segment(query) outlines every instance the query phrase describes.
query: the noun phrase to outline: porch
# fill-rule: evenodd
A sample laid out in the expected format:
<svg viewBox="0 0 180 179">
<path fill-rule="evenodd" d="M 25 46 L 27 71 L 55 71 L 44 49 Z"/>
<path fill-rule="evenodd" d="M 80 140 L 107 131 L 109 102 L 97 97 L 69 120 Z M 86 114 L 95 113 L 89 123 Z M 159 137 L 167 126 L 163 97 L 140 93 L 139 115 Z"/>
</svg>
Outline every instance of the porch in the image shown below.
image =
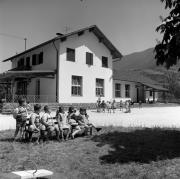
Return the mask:
<svg viewBox="0 0 180 179">
<path fill-rule="evenodd" d="M 14 71 L 10 70 L 2 74 L 0 74 L 0 84 L 2 85 L 6 85 L 7 90 L 6 90 L 1 98 L 3 98 L 7 103 L 16 102 L 20 98 L 18 97 L 23 97 L 27 99 L 30 103 L 50 103 L 55 102 L 58 100 L 56 94 L 51 93 L 53 89 L 54 92 L 57 88 L 50 85 L 50 84 L 55 78 L 56 71 L 46 70 L 32 70 Z M 47 80 L 47 88 L 44 84 L 39 83 L 43 81 L 45 84 Z M 47 90 L 51 88 L 53 88 L 50 92 Z M 33 86 L 29 84 L 34 83 Z M 43 88 L 42 87 L 43 84 Z"/>
</svg>

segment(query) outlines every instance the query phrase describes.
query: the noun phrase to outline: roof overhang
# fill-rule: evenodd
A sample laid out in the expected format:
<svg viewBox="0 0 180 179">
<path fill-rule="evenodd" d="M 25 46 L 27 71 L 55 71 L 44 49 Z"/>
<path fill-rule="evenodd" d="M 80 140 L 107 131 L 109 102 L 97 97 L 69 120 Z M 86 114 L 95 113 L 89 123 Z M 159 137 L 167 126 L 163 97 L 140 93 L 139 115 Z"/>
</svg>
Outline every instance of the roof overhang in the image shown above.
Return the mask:
<svg viewBox="0 0 180 179">
<path fill-rule="evenodd" d="M 169 90 L 161 86 L 153 84 L 143 83 L 142 84 L 148 88 L 149 88 L 155 91 L 166 92 L 170 91 Z"/>
<path fill-rule="evenodd" d="M 77 35 L 82 34 L 85 32 L 83 31 L 89 30 L 89 32 L 91 32 L 95 34 L 95 35 L 99 40 L 99 42 L 104 44 L 109 50 L 111 54 L 113 59 L 117 59 L 117 58 L 121 59 L 122 58 L 122 54 L 119 51 L 111 42 L 104 34 L 96 25 L 92 25 L 92 26 L 87 27 L 79 30 L 56 37 L 50 40 L 40 44 L 34 47 L 23 52 L 11 57 L 4 60 L 2 61 L 4 62 L 8 61 L 13 60 L 18 57 L 34 50 L 45 45 L 56 41 L 59 40 L 63 41 L 67 39 L 67 37 L 77 34 Z"/>
<path fill-rule="evenodd" d="M 37 78 L 54 78 L 56 73 L 55 71 L 49 70 L 33 70 L 31 71 L 8 71 L 1 74 L 0 75 L 0 80 L 9 80 L 21 78 L 28 79 L 35 78 L 39 77 Z"/>
</svg>

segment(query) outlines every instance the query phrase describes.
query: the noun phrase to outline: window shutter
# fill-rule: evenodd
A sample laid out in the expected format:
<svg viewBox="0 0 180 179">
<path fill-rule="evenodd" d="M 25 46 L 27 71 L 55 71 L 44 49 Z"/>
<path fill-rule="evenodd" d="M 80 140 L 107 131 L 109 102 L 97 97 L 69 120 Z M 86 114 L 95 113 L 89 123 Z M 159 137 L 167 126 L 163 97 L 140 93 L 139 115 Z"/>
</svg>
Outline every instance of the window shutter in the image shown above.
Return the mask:
<svg viewBox="0 0 180 179">
<path fill-rule="evenodd" d="M 32 59 L 32 65 L 36 65 L 36 54 L 33 54 Z"/>
</svg>

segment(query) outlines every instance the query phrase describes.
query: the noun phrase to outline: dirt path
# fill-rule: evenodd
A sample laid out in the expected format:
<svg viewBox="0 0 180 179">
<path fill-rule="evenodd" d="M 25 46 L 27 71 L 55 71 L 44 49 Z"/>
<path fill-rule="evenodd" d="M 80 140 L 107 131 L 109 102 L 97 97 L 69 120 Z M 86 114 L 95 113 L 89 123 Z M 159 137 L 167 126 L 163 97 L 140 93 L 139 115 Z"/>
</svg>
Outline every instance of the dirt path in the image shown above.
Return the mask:
<svg viewBox="0 0 180 179">
<path fill-rule="evenodd" d="M 131 127 L 129 126 L 135 127 L 133 126 L 139 127 L 137 126 L 146 127 L 180 127 L 180 108 L 179 106 L 177 107 L 160 107 L 144 108 L 140 109 L 136 108 L 132 109 L 132 112 L 127 114 L 119 111 L 118 109 L 115 114 L 111 113 L 112 114 L 104 113 L 98 113 L 95 111 L 87 111 L 90 116 L 90 121 L 96 125 L 99 126 L 110 126 L 108 125 L 118 126 Z M 13 115 L 0 115 L 0 130 L 13 129 L 15 128 L 15 121 L 12 116 Z M 55 113 L 52 114 L 55 115 Z"/>
</svg>

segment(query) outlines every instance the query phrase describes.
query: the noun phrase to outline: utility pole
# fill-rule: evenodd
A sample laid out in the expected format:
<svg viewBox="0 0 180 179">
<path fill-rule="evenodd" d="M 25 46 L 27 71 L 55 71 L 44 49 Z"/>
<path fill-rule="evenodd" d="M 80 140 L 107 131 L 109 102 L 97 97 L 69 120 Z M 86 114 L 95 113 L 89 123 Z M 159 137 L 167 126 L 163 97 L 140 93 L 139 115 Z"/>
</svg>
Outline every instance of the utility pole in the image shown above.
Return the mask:
<svg viewBox="0 0 180 179">
<path fill-rule="evenodd" d="M 27 43 L 26 45 L 27 41 L 27 38 L 24 38 L 25 44 L 25 50 L 26 52 L 26 47 Z"/>
</svg>

